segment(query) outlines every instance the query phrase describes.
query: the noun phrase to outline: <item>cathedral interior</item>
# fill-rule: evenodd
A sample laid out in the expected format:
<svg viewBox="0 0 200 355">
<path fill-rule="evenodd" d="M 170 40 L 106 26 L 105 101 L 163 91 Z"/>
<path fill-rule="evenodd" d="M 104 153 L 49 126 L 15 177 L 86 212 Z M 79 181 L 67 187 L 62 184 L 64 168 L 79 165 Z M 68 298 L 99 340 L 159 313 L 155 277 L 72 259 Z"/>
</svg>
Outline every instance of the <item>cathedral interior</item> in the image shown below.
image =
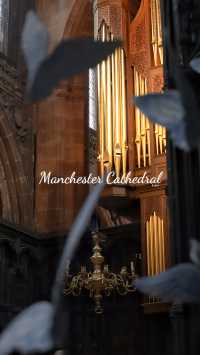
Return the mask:
<svg viewBox="0 0 200 355">
<path fill-rule="evenodd" d="M 64 296 L 68 303 L 67 345 L 65 352 L 70 355 L 197 355 L 200 345 L 200 309 L 198 305 L 166 302 L 158 297 L 144 295 L 134 289 L 134 279 L 144 276 L 154 277 L 176 264 L 189 261 L 189 251 L 190 239 L 200 239 L 200 145 L 186 153 L 174 146 L 167 129 L 163 126 L 152 122 L 134 103 L 134 97 L 154 93 L 162 93 L 177 86 L 174 79 L 174 52 L 180 67 L 186 66 L 190 60 L 199 39 L 200 25 L 200 6 L 196 0 L 0 0 L 0 330 L 2 331 L 16 315 L 35 302 L 49 300 L 57 266 L 71 227 L 87 196 L 93 188 L 91 183 L 75 183 L 75 177 L 103 177 L 105 173 L 110 176 L 70 265 L 66 265 Z M 21 36 L 26 15 L 30 9 L 35 10 L 48 29 L 50 36 L 49 52 L 53 51 L 62 40 L 80 37 L 90 37 L 103 42 L 121 39 L 123 45 L 96 66 L 67 80 L 62 80 L 49 97 L 34 103 L 27 102 L 26 97 L 27 68 L 21 47 Z M 100 264 L 101 274 L 107 282 L 97 288 L 93 278 L 90 285 L 85 280 L 93 277 Z M 71 177 L 72 183 L 54 183 L 62 177 Z M 138 183 L 128 180 L 130 171 Z M 45 174 L 49 176 L 49 183 L 41 179 Z M 147 176 L 153 180 L 144 181 Z"/>
</svg>

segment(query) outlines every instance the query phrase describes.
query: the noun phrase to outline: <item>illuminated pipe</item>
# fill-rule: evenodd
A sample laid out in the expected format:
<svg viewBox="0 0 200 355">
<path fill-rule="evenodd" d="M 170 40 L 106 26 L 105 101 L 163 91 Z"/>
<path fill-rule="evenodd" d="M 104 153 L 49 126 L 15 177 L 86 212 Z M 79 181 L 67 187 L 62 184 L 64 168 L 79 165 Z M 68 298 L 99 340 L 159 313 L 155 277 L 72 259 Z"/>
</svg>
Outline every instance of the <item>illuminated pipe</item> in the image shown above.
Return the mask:
<svg viewBox="0 0 200 355">
<path fill-rule="evenodd" d="M 158 49 L 160 60 L 161 65 L 163 65 L 163 47 L 162 30 L 161 15 L 160 0 L 156 0 L 156 4 L 157 20 L 157 24 L 158 40 Z"/>
<path fill-rule="evenodd" d="M 127 119 L 126 100 L 126 90 L 125 83 L 126 85 L 125 76 L 125 57 L 123 49 L 120 49 L 121 58 L 122 78 L 122 154 L 123 170 L 123 174 L 126 175 L 127 171 L 127 153 L 128 149 L 127 142 Z"/>
<path fill-rule="evenodd" d="M 137 156 L 138 166 L 140 169 L 141 165 L 141 141 L 140 124 L 140 111 L 136 106 L 135 108 L 135 117 L 136 133 L 136 137 L 135 141 L 137 149 Z M 139 96 L 140 95 L 139 86 L 139 75 L 136 69 L 134 67 L 134 80 L 135 96 Z"/>
<path fill-rule="evenodd" d="M 115 64 L 115 105 L 116 109 L 115 116 L 115 130 L 114 128 L 115 134 L 115 164 L 116 174 L 118 178 L 120 176 L 121 164 L 121 130 L 120 113 L 120 109 L 119 105 L 120 99 L 119 95 L 120 89 L 119 67 L 118 62 L 118 50 L 119 52 L 118 48 L 115 52 L 114 60 Z"/>
<path fill-rule="evenodd" d="M 118 59 L 118 49 L 117 51 L 116 49 L 114 58 L 115 60 L 115 101 L 116 111 L 115 126 L 115 130 L 116 144 L 120 144 L 120 120 L 119 103 L 119 76 Z"/>
<path fill-rule="evenodd" d="M 161 272 L 164 271 L 165 267 L 164 256 L 163 252 L 163 248 L 164 238 L 162 228 L 162 221 L 159 217 L 159 242 L 160 258 L 160 270 Z"/>
<path fill-rule="evenodd" d="M 166 264 L 165 248 L 165 239 L 164 226 L 164 222 L 162 219 L 161 223 L 162 237 L 162 249 L 161 253 L 162 251 L 163 261 L 163 271 L 165 271 L 167 265 Z"/>
<path fill-rule="evenodd" d="M 146 128 L 147 144 L 148 156 L 149 162 L 149 166 L 151 166 L 151 147 L 150 132 L 150 123 L 148 118 L 146 118 L 145 123 Z"/>
<path fill-rule="evenodd" d="M 99 154 L 100 168 L 101 174 L 103 177 L 104 173 L 104 124 L 103 105 L 103 98 L 102 83 L 101 76 L 102 66 L 100 63 L 98 66 L 98 91 L 99 109 L 99 119 L 100 139 L 99 143 L 100 147 L 100 156 Z"/>
<path fill-rule="evenodd" d="M 161 237 L 162 239 L 161 232 L 161 221 L 159 217 L 157 218 L 157 222 L 158 238 L 158 243 L 159 259 L 159 272 L 163 271 L 162 270 L 162 257 L 161 248 L 162 242 Z"/>
<path fill-rule="evenodd" d="M 116 103 L 115 99 L 116 91 L 116 84 L 115 67 L 115 53 L 113 53 L 111 57 L 111 61 L 112 77 L 112 111 L 113 129 L 112 133 L 113 141 L 113 147 L 116 148 L 116 143 L 117 145 L 116 138 Z M 114 39 L 112 33 L 111 36 L 111 40 L 113 41 Z M 114 163 L 116 163 L 115 160 L 115 156 L 116 152 L 114 152 Z"/>
<path fill-rule="evenodd" d="M 167 142 L 166 135 L 166 129 L 167 128 L 163 127 L 163 145 L 166 152 L 166 146 Z"/>
<path fill-rule="evenodd" d="M 152 46 L 153 50 L 154 62 L 155 66 L 157 66 L 157 62 L 158 44 L 158 40 L 157 35 L 158 37 L 157 30 L 157 17 L 156 4 L 156 0 L 151 0 L 151 19 L 152 37 Z"/>
<path fill-rule="evenodd" d="M 156 272 L 155 265 L 155 255 L 154 250 L 155 252 L 154 239 L 154 229 L 153 218 L 154 217 L 150 216 L 150 259 L 152 275 L 155 275 L 155 270 Z"/>
<path fill-rule="evenodd" d="M 118 101 L 119 119 L 119 125 L 120 139 L 119 143 L 122 149 L 123 137 L 123 109 L 122 92 L 122 82 L 123 78 L 122 69 L 121 50 L 121 48 L 120 48 L 118 49 L 117 50 L 117 60 L 118 76 L 119 81 L 118 82 Z"/>
<path fill-rule="evenodd" d="M 155 266 L 155 274 L 158 274 L 159 272 L 159 267 L 158 256 L 159 254 L 158 245 L 157 241 L 158 242 L 157 224 L 157 217 L 154 211 L 153 220 L 154 237 L 154 250 Z"/>
<path fill-rule="evenodd" d="M 160 154 L 163 154 L 163 127 L 159 125 L 158 129 L 159 133 L 158 131 L 159 140 Z"/>
<path fill-rule="evenodd" d="M 155 1 L 156 5 L 156 10 L 157 26 L 158 40 L 158 44 L 159 46 L 162 45 L 162 30 L 161 15 L 160 0 L 157 0 Z"/>
<path fill-rule="evenodd" d="M 102 78 L 101 83 L 102 87 L 103 97 L 102 109 L 103 113 L 104 129 L 104 150 L 103 161 L 107 171 L 108 169 L 109 171 L 109 155 L 108 151 L 109 143 L 109 136 L 107 124 L 107 82 L 106 67 L 106 63 L 105 59 L 102 63 Z M 106 40 L 106 28 L 105 24 L 103 24 L 102 29 L 102 41 L 105 42 Z"/>
<path fill-rule="evenodd" d="M 106 109 L 107 115 L 106 123 L 107 139 L 107 146 L 109 165 L 109 170 L 113 169 L 112 168 L 113 162 L 113 148 L 112 143 L 113 145 L 112 130 L 112 101 L 111 82 L 111 57 L 108 57 L 107 61 L 106 62 L 106 68 L 107 76 L 106 80 L 107 98 L 107 105 Z M 108 41 L 110 41 L 110 35 L 108 32 L 106 35 Z"/>
<path fill-rule="evenodd" d="M 151 268 L 151 264 L 150 259 L 151 261 L 150 246 L 150 223 L 148 220 L 146 223 L 146 240 L 147 256 L 147 274 L 148 276 L 152 276 Z"/>
<path fill-rule="evenodd" d="M 157 124 L 155 124 L 155 133 L 156 147 L 156 154 L 159 155 L 159 125 Z"/>
<path fill-rule="evenodd" d="M 104 162 L 103 164 L 104 158 L 104 127 L 103 110 L 102 112 L 103 104 L 102 85 L 102 81 L 101 77 L 102 73 L 102 64 L 99 64 L 97 67 L 97 72 L 98 92 L 98 118 L 99 138 L 99 154 L 98 159 L 100 164 L 100 168 L 101 176 L 105 175 L 104 174 Z M 101 35 L 99 32 L 99 37 L 101 40 Z"/>
<path fill-rule="evenodd" d="M 154 217 L 152 216 L 150 216 L 150 254 L 151 272 L 152 276 L 156 274 L 156 268 L 155 251 L 155 239 L 154 222 Z M 150 297 L 149 300 L 150 303 L 152 303 L 156 302 L 156 298 L 154 297 Z"/>
<path fill-rule="evenodd" d="M 150 123 L 148 118 L 146 116 L 145 121 L 145 127 L 147 143 L 147 153 L 149 161 L 149 167 L 151 164 L 151 150 L 150 133 Z M 147 81 L 146 77 L 144 80 L 144 94 L 148 94 Z"/>
<path fill-rule="evenodd" d="M 142 112 L 141 114 L 141 133 L 142 147 L 143 159 L 144 163 L 144 167 L 146 167 L 146 121 L 145 116 Z M 144 95 L 145 91 L 145 85 L 144 80 L 141 76 L 139 77 L 140 83 L 140 95 Z"/>
</svg>

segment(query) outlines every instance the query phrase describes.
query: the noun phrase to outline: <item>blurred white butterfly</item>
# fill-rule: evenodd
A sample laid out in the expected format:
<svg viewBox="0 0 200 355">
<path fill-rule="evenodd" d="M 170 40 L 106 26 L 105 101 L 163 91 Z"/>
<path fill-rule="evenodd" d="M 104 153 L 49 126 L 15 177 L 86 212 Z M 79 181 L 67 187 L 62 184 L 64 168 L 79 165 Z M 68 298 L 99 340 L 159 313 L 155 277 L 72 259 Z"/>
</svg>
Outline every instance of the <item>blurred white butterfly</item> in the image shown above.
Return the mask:
<svg viewBox="0 0 200 355">
<path fill-rule="evenodd" d="M 30 101 L 34 101 L 43 99 L 50 95 L 57 84 L 61 81 L 88 69 L 96 66 L 100 62 L 113 53 L 117 47 L 121 46 L 121 41 L 117 40 L 108 42 L 95 41 L 91 38 L 80 38 L 63 40 L 52 53 L 48 55 L 49 35 L 47 28 L 41 21 L 35 12 L 31 11 L 27 13 L 22 36 L 21 45 L 28 69 L 28 73 L 27 96 Z"/>
<path fill-rule="evenodd" d="M 186 134 L 186 127 L 184 119 L 185 117 L 185 110 L 182 103 L 180 93 L 176 90 L 169 90 L 162 94 L 150 94 L 142 96 L 134 97 L 134 101 L 136 105 L 149 119 L 158 124 L 167 128 L 172 139 L 174 143 L 178 148 L 188 151 L 189 149 L 189 145 Z"/>
<path fill-rule="evenodd" d="M 135 285 L 137 289 L 143 293 L 160 298 L 164 301 L 172 302 L 195 303 L 200 303 L 200 243 L 195 240 L 191 241 L 190 257 L 192 262 L 180 264 L 162 273 L 153 277 L 144 277 L 135 281 Z"/>
<path fill-rule="evenodd" d="M 195 57 L 197 58 L 192 59 L 190 63 L 190 67 L 191 66 L 193 70 L 200 74 L 200 59 L 199 57 Z"/>
<path fill-rule="evenodd" d="M 170 136 L 175 146 L 187 152 L 199 146 L 200 142 L 200 97 L 199 93 L 200 83 L 200 58 L 195 58 L 191 61 L 190 66 L 184 68 L 179 66 L 174 68 L 174 79 L 176 84 L 177 90 L 170 90 L 166 91 L 162 94 L 151 94 L 144 96 L 134 98 L 135 103 L 144 114 L 150 118 L 153 122 L 161 125 L 167 128 Z"/>
<path fill-rule="evenodd" d="M 68 337 L 69 313 L 68 299 L 63 296 L 63 282 L 66 265 L 66 261 L 71 261 L 78 244 L 85 230 L 94 210 L 96 204 L 105 184 L 105 181 L 96 186 L 92 192 L 90 193 L 76 219 L 66 240 L 63 252 L 57 272 L 55 281 L 52 292 L 52 302 L 39 302 L 34 304 L 26 309 L 17 316 L 0 335 L 0 355 L 8 355 L 14 352 L 25 354 L 42 353 L 46 353 L 55 350 L 57 347 L 64 348 Z"/>
</svg>

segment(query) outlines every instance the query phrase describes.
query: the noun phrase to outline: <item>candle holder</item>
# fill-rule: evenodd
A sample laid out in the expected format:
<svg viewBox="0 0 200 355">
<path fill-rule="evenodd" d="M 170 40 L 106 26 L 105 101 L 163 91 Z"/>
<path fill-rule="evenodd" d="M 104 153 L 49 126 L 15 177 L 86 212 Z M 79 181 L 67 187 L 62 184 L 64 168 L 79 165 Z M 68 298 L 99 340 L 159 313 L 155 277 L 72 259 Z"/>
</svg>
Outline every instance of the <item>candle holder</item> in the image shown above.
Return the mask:
<svg viewBox="0 0 200 355">
<path fill-rule="evenodd" d="M 101 248 L 98 234 L 94 234 L 93 237 L 94 245 L 93 249 L 93 253 L 90 259 L 93 265 L 93 271 L 87 272 L 86 266 L 82 266 L 80 272 L 74 276 L 69 274 L 69 269 L 66 270 L 65 277 L 65 283 L 64 294 L 67 295 L 79 296 L 83 289 L 89 291 L 89 296 L 94 299 L 95 305 L 95 312 L 102 315 L 103 311 L 102 301 L 103 295 L 110 296 L 115 290 L 119 295 L 123 296 L 136 291 L 134 286 L 134 282 L 137 276 L 135 270 L 134 262 L 132 261 L 130 265 L 130 271 L 129 273 L 126 266 L 122 266 L 120 273 L 117 274 L 109 271 L 108 265 L 104 265 L 104 258 L 102 254 L 101 255 L 102 248 Z"/>
</svg>

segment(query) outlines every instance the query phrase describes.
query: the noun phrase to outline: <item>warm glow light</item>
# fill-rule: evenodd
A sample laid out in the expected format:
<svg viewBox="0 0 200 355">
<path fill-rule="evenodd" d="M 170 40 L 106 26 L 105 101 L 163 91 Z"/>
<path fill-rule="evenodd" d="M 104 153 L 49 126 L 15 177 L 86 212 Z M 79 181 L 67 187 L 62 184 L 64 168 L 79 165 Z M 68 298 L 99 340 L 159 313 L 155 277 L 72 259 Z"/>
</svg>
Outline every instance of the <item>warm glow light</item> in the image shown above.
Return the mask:
<svg viewBox="0 0 200 355">
<path fill-rule="evenodd" d="M 115 170 L 117 177 L 127 173 L 127 111 L 125 73 L 125 57 L 124 50 L 120 48 L 116 50 L 113 55 L 99 65 L 97 70 L 98 90 L 98 123 L 99 127 L 98 131 L 99 137 L 99 156 L 101 175 L 106 171 Z M 104 41 L 107 40 L 113 40 L 113 36 L 107 25 L 103 22 L 99 31 L 99 38 Z"/>
</svg>

